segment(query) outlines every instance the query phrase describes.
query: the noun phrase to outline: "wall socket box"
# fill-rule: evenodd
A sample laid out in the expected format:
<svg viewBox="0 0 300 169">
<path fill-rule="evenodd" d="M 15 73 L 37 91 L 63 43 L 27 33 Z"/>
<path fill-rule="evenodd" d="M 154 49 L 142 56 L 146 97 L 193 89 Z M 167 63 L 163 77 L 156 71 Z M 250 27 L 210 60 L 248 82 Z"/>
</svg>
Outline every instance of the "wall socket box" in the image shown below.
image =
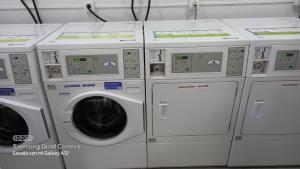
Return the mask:
<svg viewBox="0 0 300 169">
<path fill-rule="evenodd" d="M 87 4 L 90 4 L 91 6 L 91 10 L 94 11 L 96 10 L 96 4 L 95 0 L 84 0 L 84 8 L 88 11 L 86 7 Z"/>
<path fill-rule="evenodd" d="M 194 9 L 196 5 L 198 8 L 200 4 L 200 0 L 189 0 L 189 9 Z"/>
</svg>

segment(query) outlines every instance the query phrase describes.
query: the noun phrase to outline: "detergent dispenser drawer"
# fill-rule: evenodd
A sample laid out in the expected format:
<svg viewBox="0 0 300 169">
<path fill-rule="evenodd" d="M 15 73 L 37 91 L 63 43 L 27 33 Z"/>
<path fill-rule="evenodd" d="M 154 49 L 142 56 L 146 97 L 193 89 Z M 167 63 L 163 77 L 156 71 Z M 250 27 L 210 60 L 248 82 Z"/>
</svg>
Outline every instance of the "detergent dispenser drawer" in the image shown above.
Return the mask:
<svg viewBox="0 0 300 169">
<path fill-rule="evenodd" d="M 153 134 L 156 136 L 191 136 L 214 135 L 224 135 L 228 133 L 234 104 L 237 87 L 237 82 L 210 82 L 208 83 L 182 83 L 160 84 L 153 84 Z"/>
<path fill-rule="evenodd" d="M 255 135 L 266 135 L 289 134 L 300 134 L 300 81 L 270 81 L 268 82 L 254 82 L 251 87 L 250 95 L 248 101 L 242 130 L 242 134 Z"/>
</svg>

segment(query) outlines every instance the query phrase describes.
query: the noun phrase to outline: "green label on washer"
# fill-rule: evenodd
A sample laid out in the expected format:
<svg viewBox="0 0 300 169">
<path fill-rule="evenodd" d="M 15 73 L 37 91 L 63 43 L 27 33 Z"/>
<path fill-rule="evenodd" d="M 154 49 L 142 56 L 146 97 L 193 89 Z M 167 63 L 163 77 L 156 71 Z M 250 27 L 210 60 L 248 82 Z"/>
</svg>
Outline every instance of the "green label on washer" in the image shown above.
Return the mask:
<svg viewBox="0 0 300 169">
<path fill-rule="evenodd" d="M 257 32 L 256 35 L 261 36 L 266 35 L 264 36 L 268 36 L 283 35 L 300 35 L 300 32 Z"/>
<path fill-rule="evenodd" d="M 226 37 L 230 36 L 230 34 L 222 30 L 216 29 L 212 30 L 199 30 L 181 31 L 154 31 L 153 34 L 154 38 L 157 39 L 167 39 L 184 38 L 199 38 L 216 37 Z"/>
<path fill-rule="evenodd" d="M 0 43 L 23 43 L 28 41 L 32 39 L 28 38 L 28 36 L 18 36 L 20 35 L 12 36 L 1 36 L 0 34 Z"/>
<path fill-rule="evenodd" d="M 127 41 L 131 41 L 135 40 L 135 37 L 134 32 L 109 32 L 103 33 L 105 32 L 99 32 L 87 33 L 85 32 L 77 33 L 65 32 L 67 33 L 62 33 L 58 38 L 57 36 L 56 40 L 112 40 Z"/>
<path fill-rule="evenodd" d="M 283 27 L 279 28 L 255 28 L 247 29 L 248 31 L 257 36 L 282 36 L 286 35 L 287 36 L 300 35 L 300 27 Z"/>
</svg>

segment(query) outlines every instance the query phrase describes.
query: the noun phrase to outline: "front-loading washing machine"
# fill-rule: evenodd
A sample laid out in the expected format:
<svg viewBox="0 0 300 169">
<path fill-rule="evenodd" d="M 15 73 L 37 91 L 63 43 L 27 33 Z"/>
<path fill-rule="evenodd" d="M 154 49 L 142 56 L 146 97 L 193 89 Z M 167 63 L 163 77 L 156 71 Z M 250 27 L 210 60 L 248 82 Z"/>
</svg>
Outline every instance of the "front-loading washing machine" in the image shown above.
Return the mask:
<svg viewBox="0 0 300 169">
<path fill-rule="evenodd" d="M 30 169 L 36 169 L 40 168 L 51 169 L 65 169 L 62 158 L 59 154 L 60 151 L 56 148 L 58 141 L 52 118 L 45 95 L 44 88 L 41 79 L 35 45 L 46 36 L 62 25 L 55 24 L 44 24 L 40 25 L 26 24 L 4 24 L 0 26 L 0 168 L 7 169 L 15 169 L 19 168 Z"/>
<path fill-rule="evenodd" d="M 37 45 L 43 79 L 45 84 L 45 88 L 57 129 L 60 142 L 65 145 L 69 145 L 73 146 L 68 155 L 64 157 L 67 169 L 92 169 L 125 168 L 147 168 L 146 138 L 144 114 L 145 91 L 144 76 L 143 31 L 141 22 L 112 22 L 110 23 L 69 23 L 65 25 Z"/>
<path fill-rule="evenodd" d="M 239 113 L 228 166 L 260 166 L 283 165 L 300 165 L 300 68 L 300 20 L 297 18 L 253 18 L 251 19 L 234 19 L 224 20 L 224 22 L 230 25 L 251 40 L 244 92 Z"/>
<path fill-rule="evenodd" d="M 245 70 L 247 58 L 249 42 L 238 33 L 218 20 L 212 20 L 169 21 L 153 21 L 145 22 L 145 65 L 146 83 L 147 117 L 148 163 L 149 167 L 194 166 L 225 166 L 227 162 L 234 129 L 235 120 L 237 115 L 244 82 Z"/>
</svg>

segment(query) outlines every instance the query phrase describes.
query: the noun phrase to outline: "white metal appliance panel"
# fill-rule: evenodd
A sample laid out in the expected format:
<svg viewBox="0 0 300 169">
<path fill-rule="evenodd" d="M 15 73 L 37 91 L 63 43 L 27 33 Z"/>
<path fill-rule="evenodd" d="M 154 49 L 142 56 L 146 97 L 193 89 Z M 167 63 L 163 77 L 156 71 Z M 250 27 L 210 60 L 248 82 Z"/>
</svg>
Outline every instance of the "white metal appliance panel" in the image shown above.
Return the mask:
<svg viewBox="0 0 300 169">
<path fill-rule="evenodd" d="M 158 136 L 171 136 L 204 135 L 222 135 L 227 133 L 229 129 L 237 87 L 237 82 L 218 82 L 216 83 L 194 83 L 160 84 L 153 84 L 153 135 Z"/>
<path fill-rule="evenodd" d="M 32 136 L 33 140 L 29 142 L 25 142 L 21 144 L 28 145 L 33 145 L 42 143 L 49 139 L 48 133 L 45 125 L 44 120 L 42 113 L 42 109 L 40 107 L 36 107 L 12 100 L 11 100 L 4 98 L 0 98 L 0 104 L 6 106 L 10 108 L 19 114 L 25 121 L 27 125 L 29 133 L 27 134 Z M 11 147 L 0 147 L 0 154 L 7 153 L 9 153 L 16 150 L 15 148 Z"/>
<path fill-rule="evenodd" d="M 248 102 L 242 130 L 242 134 L 258 134 L 260 135 L 265 134 L 269 135 L 284 134 L 300 134 L 300 122 L 299 124 L 300 116 L 300 106 L 299 102 L 300 98 L 300 81 L 271 81 L 269 82 L 254 82 L 252 85 Z"/>
<path fill-rule="evenodd" d="M 300 60 L 299 51 L 300 45 L 277 45 L 265 44 L 267 45 L 263 45 L 251 46 L 249 52 L 249 56 L 247 70 L 246 76 L 249 77 L 271 77 L 290 76 L 299 76 L 300 74 L 299 66 L 300 64 Z M 276 65 L 280 64 L 279 63 L 278 61 L 279 57 L 278 55 L 283 52 L 294 52 L 298 55 L 294 58 L 294 62 L 293 69 L 280 70 L 276 70 Z M 262 64 L 261 71 L 259 71 L 255 70 L 255 63 L 260 63 Z M 261 50 L 265 50 L 264 54 L 265 54 L 263 58 L 262 59 L 262 54 L 260 54 Z M 290 60 L 288 57 L 285 61 Z"/>
</svg>

